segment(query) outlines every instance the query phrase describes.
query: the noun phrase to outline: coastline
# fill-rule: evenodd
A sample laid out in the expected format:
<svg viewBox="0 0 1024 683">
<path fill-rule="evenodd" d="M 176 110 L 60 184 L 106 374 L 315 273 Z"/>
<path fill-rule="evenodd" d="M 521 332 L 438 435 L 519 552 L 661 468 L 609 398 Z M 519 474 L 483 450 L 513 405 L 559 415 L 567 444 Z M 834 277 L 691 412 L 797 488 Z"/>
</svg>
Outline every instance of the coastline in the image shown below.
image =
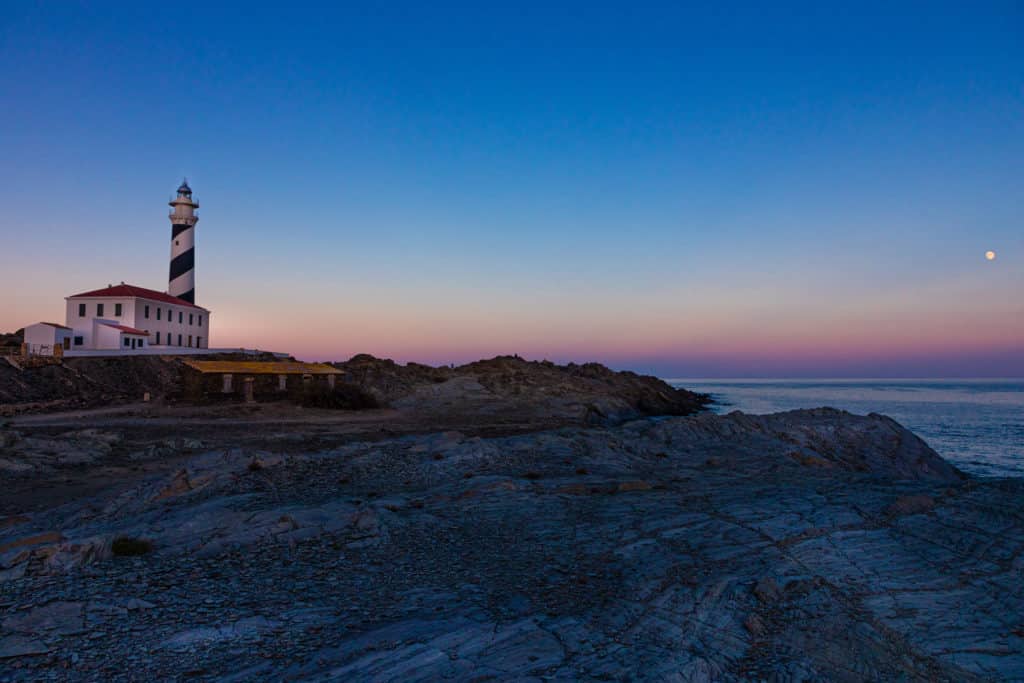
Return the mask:
<svg viewBox="0 0 1024 683">
<path fill-rule="evenodd" d="M 753 414 L 761 414 L 826 405 L 860 414 L 875 412 L 891 416 L 924 438 L 941 455 L 973 474 L 991 477 L 1024 476 L 1024 381 L 1011 378 L 929 379 L 848 379 L 839 380 L 821 379 L 693 380 L 687 386 L 714 393 L 717 403 L 711 408 L 719 413 L 737 410 Z M 668 380 L 676 386 L 678 380 Z"/>
<path fill-rule="evenodd" d="M 593 679 L 680 676 L 694 680 L 846 678 L 853 660 L 862 679 L 952 680 L 1013 679 L 1024 675 L 1023 634 L 1006 628 L 1004 614 L 1024 612 L 1024 600 L 1014 588 L 1024 533 L 1024 479 L 983 480 L 960 472 L 892 419 L 819 408 L 765 416 L 698 411 L 678 417 L 645 411 L 661 385 L 631 374 L 496 358 L 449 375 L 361 358 L 361 387 L 390 393 L 387 409 L 333 412 L 280 404 L 186 406 L 173 403 L 15 416 L 2 430 L 0 481 L 9 492 L 24 486 L 23 502 L 51 490 L 53 498 L 31 509 L 8 502 L 0 516 L 0 654 L 8 681 L 30 680 L 73 667 L 83 680 L 126 680 L 175 672 L 203 679 L 432 680 L 442 677 Z M 973 605 L 974 621 L 964 624 L 961 604 Z"/>
</svg>

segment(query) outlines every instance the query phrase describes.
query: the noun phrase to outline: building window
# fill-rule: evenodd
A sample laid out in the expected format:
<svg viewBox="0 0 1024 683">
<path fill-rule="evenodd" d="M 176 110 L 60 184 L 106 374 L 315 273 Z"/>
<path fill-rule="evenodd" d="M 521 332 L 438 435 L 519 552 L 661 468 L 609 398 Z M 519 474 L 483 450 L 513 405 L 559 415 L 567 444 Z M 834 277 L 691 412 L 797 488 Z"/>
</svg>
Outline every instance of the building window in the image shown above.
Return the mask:
<svg viewBox="0 0 1024 683">
<path fill-rule="evenodd" d="M 100 317 L 104 315 L 104 304 L 99 302 L 96 306 L 96 315 Z"/>
<path fill-rule="evenodd" d="M 161 338 L 161 334 L 158 330 L 158 332 L 156 332 L 156 344 L 159 345 L 160 343 Z"/>
<path fill-rule="evenodd" d="M 173 311 L 170 309 L 168 309 L 168 314 L 167 319 L 169 322 L 172 321 Z"/>
<path fill-rule="evenodd" d="M 156 311 L 156 318 L 158 321 L 161 320 L 162 313 L 162 309 L 157 308 Z"/>
<path fill-rule="evenodd" d="M 192 335 L 188 335 L 188 345 L 191 349 L 192 345 Z"/>
<path fill-rule="evenodd" d="M 115 314 L 114 312 L 115 317 L 121 317 L 122 315 L 122 304 L 120 303 L 115 303 Z"/>
<path fill-rule="evenodd" d="M 194 324 L 194 315 L 191 313 L 190 312 L 189 319 L 189 324 L 190 326 Z"/>
<path fill-rule="evenodd" d="M 139 339 L 138 342 L 138 348 L 142 348 L 144 344 L 144 340 L 143 339 Z"/>
<path fill-rule="evenodd" d="M 126 337 L 123 340 L 125 348 L 130 346 L 130 338 Z"/>
<path fill-rule="evenodd" d="M 202 338 L 201 336 L 197 336 L 196 339 L 196 347 L 198 348 L 202 348 L 202 346 L 201 342 Z"/>
<path fill-rule="evenodd" d="M 82 336 L 75 336 L 74 339 L 74 344 L 75 346 L 79 346 L 83 345 L 84 341 Z"/>
<path fill-rule="evenodd" d="M 144 310 L 144 318 L 148 319 L 150 316 L 150 309 L 149 305 L 145 305 Z"/>
<path fill-rule="evenodd" d="M 202 317 L 200 314 L 198 317 L 198 326 L 202 327 Z"/>
<path fill-rule="evenodd" d="M 180 325 L 181 324 L 183 323 L 183 312 L 179 311 L 178 321 Z"/>
<path fill-rule="evenodd" d="M 178 334 L 177 339 L 177 344 L 178 346 L 182 346 L 182 335 L 180 334 Z"/>
<path fill-rule="evenodd" d="M 78 306 L 78 313 L 79 317 L 85 317 L 86 315 L 86 304 L 82 303 L 81 302 Z"/>
</svg>

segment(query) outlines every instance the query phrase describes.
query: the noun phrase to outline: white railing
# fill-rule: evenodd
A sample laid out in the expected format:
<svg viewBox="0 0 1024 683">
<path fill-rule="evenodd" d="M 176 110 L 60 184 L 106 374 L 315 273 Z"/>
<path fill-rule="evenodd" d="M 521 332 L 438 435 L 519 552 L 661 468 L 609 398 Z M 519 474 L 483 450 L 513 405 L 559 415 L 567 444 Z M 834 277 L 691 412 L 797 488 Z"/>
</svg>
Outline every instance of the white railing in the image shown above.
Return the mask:
<svg viewBox="0 0 1024 683">
<path fill-rule="evenodd" d="M 153 356 L 202 355 L 226 353 L 237 353 L 249 355 L 258 355 L 264 353 L 270 353 L 280 357 L 288 357 L 288 354 L 255 349 L 235 348 L 195 348 L 171 346 L 149 346 L 139 349 L 87 349 L 71 350 L 64 352 L 64 357 L 94 357 L 140 355 Z"/>
</svg>

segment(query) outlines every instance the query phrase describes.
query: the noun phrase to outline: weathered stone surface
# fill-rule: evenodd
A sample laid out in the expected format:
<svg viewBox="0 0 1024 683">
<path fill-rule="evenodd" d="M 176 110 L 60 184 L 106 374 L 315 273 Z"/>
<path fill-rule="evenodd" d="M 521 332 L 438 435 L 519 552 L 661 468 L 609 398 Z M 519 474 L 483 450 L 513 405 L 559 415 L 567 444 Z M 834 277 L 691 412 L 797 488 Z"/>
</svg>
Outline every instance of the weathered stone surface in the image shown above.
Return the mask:
<svg viewBox="0 0 1024 683">
<path fill-rule="evenodd" d="M 34 471 L 54 468 L 89 464 L 108 456 L 112 450 L 121 440 L 120 434 L 91 429 L 70 432 L 51 438 L 24 436 L 14 431 L 6 432 L 0 431 L 3 436 L 0 446 L 0 473 L 6 472 L 24 475 Z"/>
<path fill-rule="evenodd" d="M 531 362 L 516 356 L 501 356 L 456 367 L 433 367 L 412 363 L 403 366 L 388 360 L 361 354 L 335 366 L 347 372 L 343 379 L 374 395 L 381 402 L 398 408 L 439 413 L 457 411 L 463 414 L 497 412 L 542 415 L 596 424 L 646 415 L 685 415 L 695 413 L 707 403 L 706 397 L 672 387 L 660 379 L 628 372 L 616 372 L 596 363 L 560 366 L 550 362 Z"/>
<path fill-rule="evenodd" d="M 7 579 L 0 583 L 0 652 L 19 665 L 2 673 L 13 680 L 59 679 L 71 667 L 84 680 L 163 679 L 168 671 L 205 680 L 380 680 L 967 681 L 1024 679 L 1024 481 L 967 479 L 899 426 L 878 416 L 860 417 L 824 410 L 759 417 L 738 414 L 634 421 L 614 428 L 574 428 L 489 438 L 449 432 L 351 442 L 282 455 L 248 450 L 212 450 L 140 483 L 22 517 L 0 530 Z M 137 557 L 113 557 L 102 550 L 118 535 L 152 540 L 153 552 Z"/>
<path fill-rule="evenodd" d="M 82 602 L 64 602 L 58 601 L 20 613 L 16 613 L 7 617 L 0 622 L 4 630 L 32 633 L 52 632 L 66 635 L 79 633 L 84 630 L 84 614 Z"/>
<path fill-rule="evenodd" d="M 43 643 L 40 640 L 20 635 L 9 635 L 0 638 L 0 660 L 4 660 L 27 656 L 46 654 L 50 649 Z"/>
</svg>

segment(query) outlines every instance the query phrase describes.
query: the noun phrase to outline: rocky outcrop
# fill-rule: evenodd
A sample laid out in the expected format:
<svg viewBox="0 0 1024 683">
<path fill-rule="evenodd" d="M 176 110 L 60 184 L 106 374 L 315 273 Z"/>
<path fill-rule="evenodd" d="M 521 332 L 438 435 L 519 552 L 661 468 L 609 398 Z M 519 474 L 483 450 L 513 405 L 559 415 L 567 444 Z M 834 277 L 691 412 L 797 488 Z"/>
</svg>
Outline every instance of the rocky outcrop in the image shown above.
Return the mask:
<svg viewBox="0 0 1024 683">
<path fill-rule="evenodd" d="M 179 356 L 112 356 L 108 357 L 69 357 L 57 362 L 39 365 L 21 362 L 9 363 L 0 357 L 0 416 L 31 412 L 47 412 L 77 408 L 103 407 L 142 400 L 145 393 L 149 393 L 152 399 L 177 399 L 181 393 L 182 362 Z M 256 357 L 238 354 L 215 354 L 205 357 L 209 359 L 238 360 L 276 360 L 270 353 Z"/>
<path fill-rule="evenodd" d="M 507 413 L 521 419 L 531 416 L 546 416 L 553 419 L 596 424 L 620 421 L 646 415 L 689 415 L 702 410 L 708 402 L 708 397 L 672 387 L 659 379 L 630 372 L 616 372 L 596 363 L 559 365 L 546 361 L 528 361 L 516 356 L 502 356 L 452 368 L 436 368 L 413 363 L 404 365 L 363 354 L 334 366 L 347 372 L 344 380 L 372 394 L 382 403 L 406 410 L 437 413 L 484 414 Z"/>
<path fill-rule="evenodd" d="M 455 367 L 434 367 L 413 363 L 402 365 L 363 354 L 334 365 L 346 372 L 342 380 L 384 406 L 389 405 L 414 415 L 453 416 L 461 421 L 499 416 L 510 422 L 527 422 L 604 424 L 645 415 L 688 415 L 703 409 L 709 398 L 673 387 L 656 378 L 628 372 L 615 372 L 595 363 L 559 366 L 549 362 L 530 362 L 514 356 L 506 356 Z M 0 417 L 27 413 L 101 407 L 141 401 L 145 393 L 162 404 L 181 402 L 182 361 L 174 356 L 68 358 L 51 364 L 23 367 L 0 361 Z M 209 358 L 239 359 L 243 356 L 223 354 Z"/>
<path fill-rule="evenodd" d="M 29 436 L 15 430 L 0 429 L 0 473 L 11 473 L 26 474 L 40 470 L 89 464 L 109 455 L 116 446 L 122 441 L 122 437 L 117 433 L 91 429 L 75 430 L 51 437 Z"/>
<path fill-rule="evenodd" d="M 144 393 L 149 392 L 155 397 L 176 393 L 179 389 L 180 364 L 173 359 L 150 356 L 130 357 L 92 357 L 66 358 L 61 363 L 36 366 L 17 367 L 5 362 L 0 362 L 0 415 L 31 411 L 50 410 L 95 406 L 128 401 L 141 401 Z"/>
<path fill-rule="evenodd" d="M 888 418 L 819 410 L 758 417 L 739 414 L 637 420 L 613 427 L 569 428 L 489 439 L 448 432 L 349 443 L 324 450 L 283 455 L 251 450 L 216 450 L 194 457 L 179 469 L 96 498 L 0 520 L 0 655 L 5 677 L 33 681 L 73 670 L 85 681 L 167 677 L 167 672 L 210 680 L 434 680 L 443 679 L 884 681 L 1020 680 L 1024 675 L 1024 599 L 1017 584 L 1024 565 L 1024 480 L 969 480 Z M 112 550 L 115 538 L 139 539 L 145 554 L 121 557 Z"/>
</svg>

